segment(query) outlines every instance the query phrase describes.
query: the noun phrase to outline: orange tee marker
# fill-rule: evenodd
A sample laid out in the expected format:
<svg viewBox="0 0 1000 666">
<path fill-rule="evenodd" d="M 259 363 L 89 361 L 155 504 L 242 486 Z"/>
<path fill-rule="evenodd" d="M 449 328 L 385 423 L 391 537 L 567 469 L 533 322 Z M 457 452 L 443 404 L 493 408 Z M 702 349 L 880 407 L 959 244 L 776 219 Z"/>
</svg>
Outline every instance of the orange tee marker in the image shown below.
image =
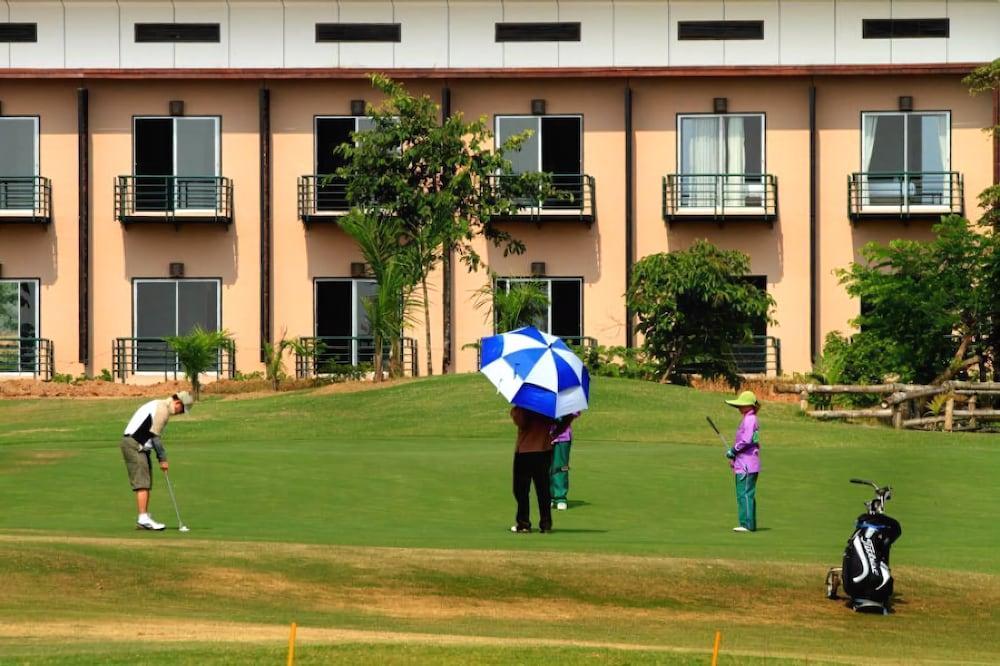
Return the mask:
<svg viewBox="0 0 1000 666">
<path fill-rule="evenodd" d="M 296 633 L 297 626 L 295 622 L 292 622 L 290 630 L 288 654 L 287 666 L 294 666 Z"/>
<path fill-rule="evenodd" d="M 712 655 L 711 666 L 717 666 L 718 656 L 721 638 L 721 631 L 716 631 L 715 635 L 713 651 Z"/>
</svg>

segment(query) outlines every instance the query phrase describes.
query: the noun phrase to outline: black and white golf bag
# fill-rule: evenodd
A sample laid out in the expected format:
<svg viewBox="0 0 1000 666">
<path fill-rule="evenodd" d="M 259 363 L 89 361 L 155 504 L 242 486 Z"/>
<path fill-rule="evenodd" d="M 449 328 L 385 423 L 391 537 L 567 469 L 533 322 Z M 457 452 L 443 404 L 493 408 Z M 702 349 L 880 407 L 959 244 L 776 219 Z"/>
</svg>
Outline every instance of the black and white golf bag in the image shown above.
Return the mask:
<svg viewBox="0 0 1000 666">
<path fill-rule="evenodd" d="M 848 599 L 848 605 L 856 611 L 883 614 L 889 613 L 893 589 L 893 580 L 889 563 L 891 546 L 901 535 L 900 522 L 884 514 L 884 505 L 892 496 L 891 487 L 881 487 L 870 481 L 851 479 L 852 483 L 871 485 L 875 490 L 875 499 L 865 503 L 868 511 L 857 518 L 855 530 L 848 541 L 844 552 L 842 567 L 831 569 L 827 575 L 827 597 L 836 600 L 838 584 L 842 584 Z"/>
</svg>

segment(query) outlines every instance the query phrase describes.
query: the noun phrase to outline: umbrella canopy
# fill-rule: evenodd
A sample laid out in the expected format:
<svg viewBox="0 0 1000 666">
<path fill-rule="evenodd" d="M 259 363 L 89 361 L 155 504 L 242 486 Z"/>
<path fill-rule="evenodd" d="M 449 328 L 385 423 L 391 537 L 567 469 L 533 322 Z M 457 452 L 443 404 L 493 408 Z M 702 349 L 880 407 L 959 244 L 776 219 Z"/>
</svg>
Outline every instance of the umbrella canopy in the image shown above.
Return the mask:
<svg viewBox="0 0 1000 666">
<path fill-rule="evenodd" d="M 583 363 L 560 338 L 544 333 L 529 325 L 504 334 L 483 338 L 481 342 L 481 371 L 510 403 L 553 418 L 587 409 L 589 396 L 589 374 Z"/>
</svg>

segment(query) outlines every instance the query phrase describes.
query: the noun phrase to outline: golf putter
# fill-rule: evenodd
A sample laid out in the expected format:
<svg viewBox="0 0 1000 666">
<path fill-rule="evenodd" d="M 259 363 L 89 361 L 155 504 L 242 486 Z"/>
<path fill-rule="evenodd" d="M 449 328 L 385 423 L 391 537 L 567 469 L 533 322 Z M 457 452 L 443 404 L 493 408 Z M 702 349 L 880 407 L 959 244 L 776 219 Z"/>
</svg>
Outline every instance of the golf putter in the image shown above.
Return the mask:
<svg viewBox="0 0 1000 666">
<path fill-rule="evenodd" d="M 188 532 L 189 528 L 182 521 L 174 493 L 167 471 L 164 470 L 163 472 L 178 522 L 179 526 L 178 531 L 183 532 Z"/>
<path fill-rule="evenodd" d="M 710 417 L 706 416 L 706 420 L 719 437 L 723 444 L 726 447 L 727 451 L 730 447 L 729 441 L 728 442 L 714 423 Z"/>
</svg>

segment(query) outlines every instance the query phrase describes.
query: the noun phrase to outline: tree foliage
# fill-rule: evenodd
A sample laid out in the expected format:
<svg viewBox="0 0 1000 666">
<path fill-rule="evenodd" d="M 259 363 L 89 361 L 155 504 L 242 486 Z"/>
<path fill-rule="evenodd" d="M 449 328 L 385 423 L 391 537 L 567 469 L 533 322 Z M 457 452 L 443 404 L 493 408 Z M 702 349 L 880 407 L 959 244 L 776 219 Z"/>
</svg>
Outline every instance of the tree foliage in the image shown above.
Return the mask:
<svg viewBox="0 0 1000 666">
<path fill-rule="evenodd" d="M 199 398 L 201 389 L 200 378 L 201 374 L 215 369 L 221 361 L 220 351 L 225 347 L 232 352 L 233 340 L 227 330 L 208 331 L 196 325 L 190 333 L 180 336 L 169 336 L 164 339 L 170 348 L 176 353 L 178 361 L 184 369 L 185 374 L 191 385 L 195 399 Z"/>
<path fill-rule="evenodd" d="M 522 280 L 510 281 L 507 288 L 500 288 L 497 276 L 491 272 L 489 282 L 477 291 L 476 308 L 485 311 L 487 319 L 492 325 L 496 333 L 504 333 L 525 326 L 538 324 L 546 316 L 550 302 L 545 285 L 539 281 Z"/>
<path fill-rule="evenodd" d="M 522 199 L 546 194 L 550 190 L 545 174 L 512 175 L 512 166 L 504 154 L 519 149 L 530 133 L 522 133 L 495 147 L 485 117 L 467 123 L 460 113 L 439 121 L 440 108 L 427 96 L 412 96 L 404 86 L 382 75 L 371 75 L 372 85 L 384 95 L 384 102 L 367 110 L 373 128 L 354 134 L 354 144 L 345 144 L 337 149 L 348 162 L 337 174 L 346 179 L 346 196 L 352 208 L 341 224 L 347 232 L 369 248 L 361 248 L 379 286 L 376 300 L 389 309 L 374 313 L 377 320 L 393 326 L 401 322 L 388 310 L 406 310 L 414 301 L 424 304 L 428 375 L 433 373 L 430 361 L 430 325 L 427 278 L 447 252 L 454 252 L 469 270 L 477 270 L 483 262 L 473 242 L 481 237 L 507 254 L 524 252 L 524 244 L 494 222 L 495 217 L 516 211 Z M 383 339 L 395 345 L 399 331 L 380 330 Z M 498 175 L 506 175 L 503 188 L 491 186 Z M 416 284 L 422 288 L 422 298 L 411 301 Z M 389 290 L 395 290 L 397 297 L 394 302 Z"/>
<path fill-rule="evenodd" d="M 934 227 L 935 239 L 926 242 L 898 239 L 886 245 L 871 242 L 862 249 L 863 260 L 837 272 L 848 293 L 865 303 L 864 311 L 853 323 L 861 330 L 850 339 L 835 336 L 828 339 L 823 355 L 839 358 L 844 381 L 879 381 L 887 374 L 898 375 L 901 381 L 927 383 L 948 379 L 976 358 L 993 358 L 992 342 L 1000 291 L 1000 248 L 993 230 L 977 230 L 965 218 L 949 215 Z"/>
<path fill-rule="evenodd" d="M 700 239 L 689 250 L 649 255 L 635 264 L 627 294 L 628 305 L 636 314 L 638 331 L 644 336 L 643 349 L 655 365 L 659 380 L 673 379 L 683 371 L 700 373 L 706 376 L 723 376 L 735 383 L 737 379 L 732 353 L 732 346 L 750 341 L 753 323 L 762 319 L 769 320 L 769 314 L 774 305 L 773 297 L 744 279 L 749 270 L 749 258 L 741 252 L 722 250 Z"/>
<path fill-rule="evenodd" d="M 271 384 L 273 390 L 278 392 L 281 382 L 288 376 L 284 366 L 284 358 L 287 353 L 291 353 L 303 358 L 309 358 L 315 356 L 317 349 L 310 347 L 298 340 L 286 338 L 286 331 L 282 331 L 280 340 L 276 343 L 263 342 L 265 377 Z"/>
</svg>

